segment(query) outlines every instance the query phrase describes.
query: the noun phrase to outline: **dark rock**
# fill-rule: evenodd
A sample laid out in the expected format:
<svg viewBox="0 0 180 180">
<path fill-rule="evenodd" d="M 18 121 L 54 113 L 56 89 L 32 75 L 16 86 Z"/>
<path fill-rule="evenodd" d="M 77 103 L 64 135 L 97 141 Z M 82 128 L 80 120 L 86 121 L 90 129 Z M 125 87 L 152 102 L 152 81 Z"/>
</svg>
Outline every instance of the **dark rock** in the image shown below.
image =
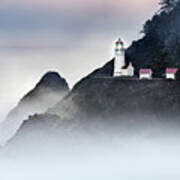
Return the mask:
<svg viewBox="0 0 180 180">
<path fill-rule="evenodd" d="M 1 135 L 0 142 L 2 144 L 8 139 L 12 137 L 16 132 L 22 124 L 24 120 L 28 118 L 28 116 L 34 115 L 36 113 L 42 113 L 46 111 L 49 108 L 53 106 L 61 100 L 64 96 L 68 94 L 69 90 L 68 84 L 67 83 L 65 79 L 61 77 L 58 73 L 54 72 L 47 72 L 42 78 L 35 87 L 34 89 L 24 96 L 18 104 L 8 115 L 6 120 L 2 123 L 0 127 L 0 131 Z"/>
</svg>

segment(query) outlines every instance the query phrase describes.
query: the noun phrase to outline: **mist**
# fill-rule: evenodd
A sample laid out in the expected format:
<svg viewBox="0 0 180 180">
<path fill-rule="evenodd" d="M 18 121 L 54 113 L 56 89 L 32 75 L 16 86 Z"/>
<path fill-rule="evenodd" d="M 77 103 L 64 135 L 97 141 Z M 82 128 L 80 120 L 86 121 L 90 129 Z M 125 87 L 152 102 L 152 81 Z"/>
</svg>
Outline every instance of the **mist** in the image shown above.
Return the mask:
<svg viewBox="0 0 180 180">
<path fill-rule="evenodd" d="M 28 139 L 22 140 L 23 134 L 21 134 L 21 140 L 9 145 L 0 151 L 0 165 L 1 169 L 0 178 L 4 180 L 21 180 L 25 179 L 30 180 L 35 179 L 56 180 L 61 179 L 68 180 L 76 178 L 81 179 L 101 179 L 99 178 L 107 179 L 111 178 L 116 179 L 134 180 L 143 179 L 147 179 L 152 180 L 157 179 L 179 179 L 180 175 L 178 167 L 180 147 L 177 137 L 159 134 L 156 138 L 149 138 L 137 132 L 131 136 L 127 131 L 125 135 L 112 137 L 112 132 L 103 136 L 80 134 L 81 136 L 74 135 L 73 133 L 71 138 L 69 137 L 58 138 L 51 134 L 43 135 L 41 139 L 39 135 L 38 140 L 30 136 L 32 140 L 27 142 Z"/>
</svg>

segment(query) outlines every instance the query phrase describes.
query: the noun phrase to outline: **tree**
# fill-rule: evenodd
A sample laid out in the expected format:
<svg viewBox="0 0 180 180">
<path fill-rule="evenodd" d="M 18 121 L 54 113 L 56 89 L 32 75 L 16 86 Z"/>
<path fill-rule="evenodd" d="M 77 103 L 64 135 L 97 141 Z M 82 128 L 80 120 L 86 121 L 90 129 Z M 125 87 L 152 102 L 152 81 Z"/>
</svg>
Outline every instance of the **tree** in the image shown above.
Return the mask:
<svg viewBox="0 0 180 180">
<path fill-rule="evenodd" d="M 160 12 L 163 12 L 164 11 L 168 13 L 174 9 L 176 5 L 176 3 L 180 0 L 160 0 L 160 3 L 159 4 L 161 5 Z"/>
</svg>

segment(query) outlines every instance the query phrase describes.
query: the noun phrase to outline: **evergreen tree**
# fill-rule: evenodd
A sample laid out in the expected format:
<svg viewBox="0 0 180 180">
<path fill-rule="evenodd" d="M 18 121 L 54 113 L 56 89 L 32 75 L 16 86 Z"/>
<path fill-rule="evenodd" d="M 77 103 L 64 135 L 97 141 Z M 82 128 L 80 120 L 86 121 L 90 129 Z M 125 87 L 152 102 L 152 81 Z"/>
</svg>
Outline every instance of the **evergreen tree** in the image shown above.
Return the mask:
<svg viewBox="0 0 180 180">
<path fill-rule="evenodd" d="M 180 0 L 160 0 L 160 3 L 159 4 L 161 5 L 160 12 L 164 11 L 168 13 L 174 9 L 176 5 L 176 3 Z"/>
<path fill-rule="evenodd" d="M 141 68 L 145 67 L 149 67 L 153 69 L 153 71 L 157 77 L 165 71 L 166 67 L 176 67 L 180 68 L 180 0 L 161 0 L 161 12 L 154 15 L 151 19 L 147 20 L 142 31 L 144 33 L 144 37 L 141 39 L 132 43 L 132 44 L 126 51 L 126 52 L 131 62 L 132 60 L 137 72 Z M 179 77 L 180 79 L 180 74 Z"/>
</svg>

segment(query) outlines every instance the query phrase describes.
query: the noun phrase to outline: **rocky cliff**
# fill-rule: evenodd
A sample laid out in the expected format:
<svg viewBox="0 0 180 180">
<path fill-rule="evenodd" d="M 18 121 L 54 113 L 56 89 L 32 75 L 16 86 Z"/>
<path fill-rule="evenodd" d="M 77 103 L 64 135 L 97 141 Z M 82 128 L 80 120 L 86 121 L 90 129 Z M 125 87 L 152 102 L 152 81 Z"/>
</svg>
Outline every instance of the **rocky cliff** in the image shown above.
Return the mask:
<svg viewBox="0 0 180 180">
<path fill-rule="evenodd" d="M 180 115 L 180 93 L 179 95 L 180 87 L 180 81 L 169 81 L 165 79 L 157 79 L 149 80 L 145 81 L 133 78 L 131 79 L 127 79 L 104 77 L 92 77 L 87 81 L 83 81 L 76 86 L 69 95 L 65 98 L 58 104 L 52 108 L 48 110 L 48 113 L 57 115 L 61 117 L 68 111 L 68 116 L 72 113 L 72 118 L 85 119 L 117 119 L 120 121 L 125 117 L 133 119 L 136 117 L 144 119 L 143 117 L 148 117 L 152 119 L 160 120 L 164 119 L 172 121 L 179 119 Z"/>
<path fill-rule="evenodd" d="M 12 137 L 21 125 L 25 119 L 28 119 L 28 116 L 32 115 L 36 113 L 41 113 L 45 112 L 48 108 L 53 106 L 58 102 L 66 95 L 68 94 L 69 90 L 68 84 L 67 83 L 65 79 L 60 76 L 57 72 L 47 72 L 41 79 L 33 89 L 23 97 L 15 108 L 8 114 L 7 118 L 0 126 L 0 144 L 2 144 L 8 139 Z"/>
<path fill-rule="evenodd" d="M 158 134 L 163 135 L 174 133 L 178 134 L 180 127 L 180 80 L 173 81 L 162 78 L 157 78 L 150 80 L 140 80 L 136 77 L 130 78 L 112 78 L 113 66 L 113 60 L 104 65 L 103 67 L 96 70 L 76 84 L 69 94 L 62 99 L 54 106 L 50 108 L 44 113 L 38 115 L 30 116 L 28 120 L 24 122 L 13 141 L 14 142 L 24 139 L 25 142 L 35 138 L 38 143 L 49 138 L 54 141 L 56 138 L 56 142 L 61 141 L 62 137 L 72 137 L 76 139 L 77 135 L 80 137 L 83 135 L 92 136 L 96 135 L 101 136 L 112 136 L 115 132 L 115 135 L 129 134 L 133 133 L 138 134 L 145 134 L 149 136 L 153 136 Z"/>
</svg>

